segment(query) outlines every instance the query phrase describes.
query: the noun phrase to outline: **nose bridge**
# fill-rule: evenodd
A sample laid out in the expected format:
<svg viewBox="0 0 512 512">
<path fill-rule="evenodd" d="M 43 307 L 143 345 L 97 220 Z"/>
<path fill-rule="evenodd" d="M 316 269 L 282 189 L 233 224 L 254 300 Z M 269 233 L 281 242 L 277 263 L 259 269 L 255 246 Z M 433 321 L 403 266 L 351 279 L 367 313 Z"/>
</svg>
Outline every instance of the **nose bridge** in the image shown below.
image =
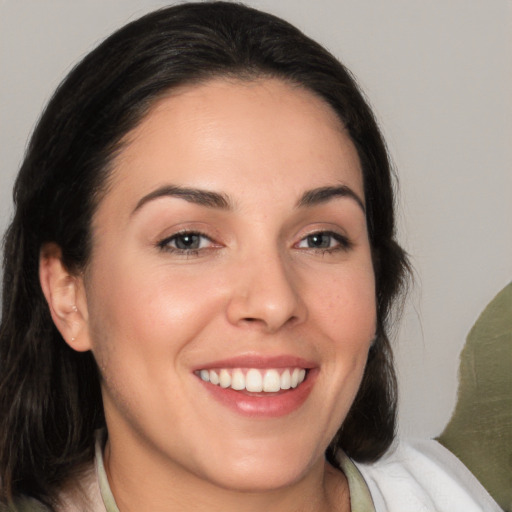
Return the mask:
<svg viewBox="0 0 512 512">
<path fill-rule="evenodd" d="M 286 257 L 282 255 L 277 247 L 253 253 L 241 259 L 238 264 L 237 281 L 233 283 L 233 291 L 228 308 L 228 317 L 231 323 L 238 324 L 254 323 L 259 325 L 269 332 L 274 332 L 286 324 L 299 322 L 304 319 L 306 312 L 305 306 L 300 295 L 298 277 Z"/>
</svg>

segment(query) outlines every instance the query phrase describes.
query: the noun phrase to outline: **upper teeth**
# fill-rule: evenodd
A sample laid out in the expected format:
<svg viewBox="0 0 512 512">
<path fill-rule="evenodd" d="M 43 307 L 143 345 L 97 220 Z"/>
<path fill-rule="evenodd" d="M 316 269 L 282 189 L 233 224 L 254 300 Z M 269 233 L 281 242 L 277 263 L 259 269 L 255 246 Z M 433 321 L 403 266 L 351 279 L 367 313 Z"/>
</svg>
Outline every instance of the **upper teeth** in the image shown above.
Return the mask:
<svg viewBox="0 0 512 512">
<path fill-rule="evenodd" d="M 285 390 L 296 387 L 304 381 L 306 373 L 305 368 L 291 368 L 283 370 L 271 369 L 262 370 L 253 368 L 249 369 L 229 369 L 201 370 L 198 374 L 203 381 L 209 382 L 215 385 L 219 385 L 223 388 L 230 388 L 236 390 L 246 390 L 250 392 L 276 392 L 282 389 Z"/>
</svg>

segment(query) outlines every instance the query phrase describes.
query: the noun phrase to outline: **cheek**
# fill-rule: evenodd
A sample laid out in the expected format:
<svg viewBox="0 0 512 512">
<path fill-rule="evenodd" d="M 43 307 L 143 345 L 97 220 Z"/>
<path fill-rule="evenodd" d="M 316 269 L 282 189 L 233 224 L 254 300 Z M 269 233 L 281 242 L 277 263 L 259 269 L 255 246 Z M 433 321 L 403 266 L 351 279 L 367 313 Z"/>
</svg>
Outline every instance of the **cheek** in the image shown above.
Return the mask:
<svg viewBox="0 0 512 512">
<path fill-rule="evenodd" d="M 363 342 L 368 342 L 374 337 L 376 326 L 376 302 L 374 274 L 370 265 L 347 271 L 342 271 L 338 274 L 324 280 L 321 286 L 317 286 L 316 296 L 320 299 L 312 302 L 312 306 L 333 339 L 339 339 L 346 345 L 356 348 Z"/>
<path fill-rule="evenodd" d="M 310 326 L 318 331 L 322 351 L 321 394 L 322 403 L 329 413 L 325 420 L 326 438 L 332 439 L 346 417 L 359 388 L 366 364 L 370 344 L 375 334 L 376 322 L 376 305 L 374 273 L 370 263 L 342 268 L 337 272 L 323 278 L 317 274 L 314 286 L 310 281 Z"/>
<path fill-rule="evenodd" d="M 322 348 L 329 363 L 325 366 L 326 378 L 333 387 L 334 395 L 343 397 L 339 405 L 344 404 L 345 409 L 350 406 L 351 400 L 357 391 L 365 368 L 369 347 L 375 335 L 376 325 L 376 304 L 374 275 L 371 265 L 364 265 L 343 272 L 324 280 L 321 287 L 316 286 L 316 296 L 322 298 L 311 301 L 310 312 L 318 329 L 322 331 L 325 343 Z M 318 290 L 323 290 L 319 296 Z"/>
<path fill-rule="evenodd" d="M 149 411 L 161 409 L 158 400 L 165 396 L 168 403 L 179 403 L 173 393 L 183 378 L 182 372 L 178 371 L 186 353 L 194 343 L 212 312 L 212 297 L 206 298 L 203 289 L 204 284 L 185 278 L 181 279 L 167 271 L 157 270 L 143 270 L 132 261 L 126 264 L 118 263 L 115 269 L 97 267 L 91 279 L 89 302 L 89 326 L 93 352 L 102 376 L 106 411 L 111 419 L 120 411 L 122 416 L 130 418 L 134 424 L 141 424 Z M 127 271 L 136 268 L 137 272 Z"/>
<path fill-rule="evenodd" d="M 176 272 L 161 266 L 148 269 L 134 261 L 128 260 L 116 263 L 115 268 L 109 268 L 98 264 L 91 278 L 88 295 L 89 319 L 92 343 L 96 357 L 106 362 L 111 361 L 114 354 L 120 359 L 130 360 L 132 367 L 143 364 L 153 364 L 164 356 L 166 361 L 178 356 L 182 348 L 192 342 L 219 308 L 215 290 L 221 289 L 215 279 L 215 272 L 210 273 L 210 277 L 189 272 Z"/>
</svg>

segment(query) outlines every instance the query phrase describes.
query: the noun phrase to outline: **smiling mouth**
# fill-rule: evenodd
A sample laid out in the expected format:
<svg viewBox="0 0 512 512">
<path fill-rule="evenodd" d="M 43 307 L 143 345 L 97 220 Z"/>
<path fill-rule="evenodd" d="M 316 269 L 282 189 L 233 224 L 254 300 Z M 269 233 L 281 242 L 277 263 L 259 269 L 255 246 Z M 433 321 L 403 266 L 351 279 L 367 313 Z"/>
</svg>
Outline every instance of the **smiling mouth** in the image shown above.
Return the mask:
<svg viewBox="0 0 512 512">
<path fill-rule="evenodd" d="M 295 367 L 281 369 L 235 368 L 202 369 L 194 373 L 202 380 L 225 389 L 229 388 L 236 391 L 246 391 L 252 393 L 276 393 L 282 390 L 296 389 L 304 381 L 307 375 L 307 370 L 303 368 Z"/>
</svg>

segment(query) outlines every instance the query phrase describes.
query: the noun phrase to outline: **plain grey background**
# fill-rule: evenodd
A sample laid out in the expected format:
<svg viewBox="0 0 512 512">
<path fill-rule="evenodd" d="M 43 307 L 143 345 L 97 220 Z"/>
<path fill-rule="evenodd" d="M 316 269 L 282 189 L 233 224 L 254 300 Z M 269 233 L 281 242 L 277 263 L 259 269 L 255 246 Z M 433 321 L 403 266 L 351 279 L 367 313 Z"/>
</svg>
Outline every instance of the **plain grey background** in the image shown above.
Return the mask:
<svg viewBox="0 0 512 512">
<path fill-rule="evenodd" d="M 410 254 L 417 276 L 395 344 L 400 384 L 400 429 L 405 436 L 436 436 L 448 421 L 456 401 L 458 358 L 467 333 L 484 307 L 512 278 L 512 2 L 507 0 L 382 0 L 369 2 L 356 0 L 252 0 L 247 3 L 282 16 L 325 45 L 353 71 L 373 105 L 385 135 L 400 177 L 400 239 Z M 12 212 L 11 189 L 29 134 L 49 96 L 73 64 L 113 30 L 152 9 L 169 3 L 155 0 L 0 0 L 0 232 L 5 230 Z"/>
</svg>

